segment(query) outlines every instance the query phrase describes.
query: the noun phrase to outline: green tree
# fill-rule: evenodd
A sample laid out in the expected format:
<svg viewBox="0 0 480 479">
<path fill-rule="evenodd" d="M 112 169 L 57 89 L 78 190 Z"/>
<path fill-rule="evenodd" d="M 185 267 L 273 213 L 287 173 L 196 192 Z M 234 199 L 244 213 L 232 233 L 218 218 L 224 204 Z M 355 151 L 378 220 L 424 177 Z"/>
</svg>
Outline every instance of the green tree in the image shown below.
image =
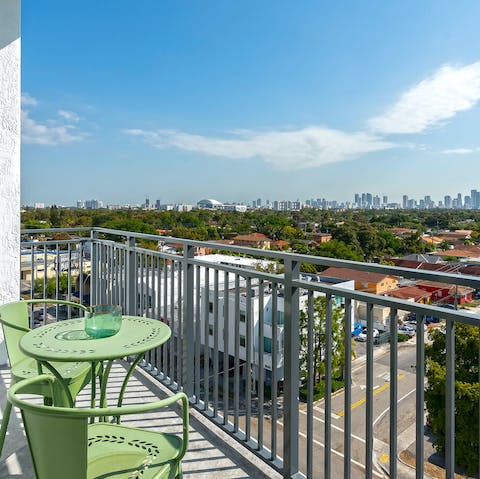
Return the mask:
<svg viewBox="0 0 480 479">
<path fill-rule="evenodd" d="M 465 468 L 469 474 L 473 474 L 478 471 L 479 443 L 479 401 L 480 397 L 479 366 L 480 328 L 461 324 L 455 325 L 455 460 L 456 464 Z M 435 329 L 430 332 L 431 344 L 427 344 L 425 348 L 427 387 L 425 391 L 425 399 L 430 426 L 436 438 L 433 443 L 436 450 L 443 455 L 445 451 L 445 395 L 446 373 L 446 337 L 444 329 Z"/>
<path fill-rule="evenodd" d="M 304 382 L 309 374 L 312 374 L 314 385 L 317 385 L 323 378 L 325 371 L 324 359 L 325 353 L 325 345 L 327 300 L 325 296 L 318 296 L 314 298 L 313 315 L 313 348 L 313 371 L 308 371 L 307 345 L 309 333 L 308 328 L 308 315 L 306 311 L 300 311 L 300 357 L 301 377 Z M 343 375 L 344 361 L 344 327 L 343 329 L 344 316 L 343 309 L 333 302 L 332 307 L 332 377 L 339 377 Z"/>
<path fill-rule="evenodd" d="M 37 278 L 34 283 L 34 292 L 37 293 L 45 294 L 45 297 L 50 298 L 56 298 L 56 289 L 57 287 L 56 278 L 47 279 L 45 290 L 44 292 L 44 278 Z M 68 274 L 60 274 L 58 282 L 58 290 L 59 294 L 64 294 L 68 293 Z M 71 281 L 71 291 L 73 291 L 75 283 L 76 276 L 72 276 Z"/>
<path fill-rule="evenodd" d="M 52 227 L 55 228 L 61 227 L 61 219 L 58 207 L 56 205 L 52 205 L 50 208 L 49 221 Z"/>
<path fill-rule="evenodd" d="M 363 255 L 355 247 L 345 243 L 342 241 L 332 240 L 326 243 L 323 243 L 317 246 L 313 253 L 314 255 L 319 256 L 329 257 L 357 261 L 363 261 Z"/>
</svg>

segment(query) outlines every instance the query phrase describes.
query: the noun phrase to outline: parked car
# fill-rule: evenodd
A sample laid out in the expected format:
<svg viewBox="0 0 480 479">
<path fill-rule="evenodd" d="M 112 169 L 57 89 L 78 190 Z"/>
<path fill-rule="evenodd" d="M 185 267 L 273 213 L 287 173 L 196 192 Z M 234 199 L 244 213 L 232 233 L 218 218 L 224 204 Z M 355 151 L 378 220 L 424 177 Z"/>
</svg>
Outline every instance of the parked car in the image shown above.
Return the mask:
<svg viewBox="0 0 480 479">
<path fill-rule="evenodd" d="M 456 309 L 454 305 L 446 303 L 447 304 L 442 304 L 438 306 L 446 309 L 456 310 L 454 309 Z"/>
<path fill-rule="evenodd" d="M 364 329 L 361 323 L 354 323 L 354 328 L 352 332 L 352 336 L 355 337 L 359 335 L 363 330 Z"/>
<path fill-rule="evenodd" d="M 417 325 L 416 321 L 406 321 L 405 323 L 404 321 L 404 326 L 406 326 L 416 331 Z M 424 330 L 425 332 L 428 328 L 426 324 L 424 323 Z"/>
<path fill-rule="evenodd" d="M 398 333 L 401 334 L 405 334 L 411 338 L 416 335 L 416 331 L 411 328 L 407 326 L 402 326 L 398 328 Z"/>
<path fill-rule="evenodd" d="M 367 328 L 364 328 L 358 335 L 356 338 L 356 340 L 362 342 L 366 342 L 368 333 Z M 373 338 L 375 338 L 379 336 L 379 332 L 377 329 L 373 329 Z"/>
</svg>

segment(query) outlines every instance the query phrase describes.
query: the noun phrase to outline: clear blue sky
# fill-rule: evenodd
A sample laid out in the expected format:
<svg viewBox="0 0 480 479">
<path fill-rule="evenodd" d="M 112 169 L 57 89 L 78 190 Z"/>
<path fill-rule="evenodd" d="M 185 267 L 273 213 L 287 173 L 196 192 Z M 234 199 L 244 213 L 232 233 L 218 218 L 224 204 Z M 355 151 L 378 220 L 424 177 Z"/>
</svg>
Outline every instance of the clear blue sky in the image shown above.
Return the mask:
<svg viewBox="0 0 480 479">
<path fill-rule="evenodd" d="M 371 191 L 398 201 L 403 193 L 413 196 L 428 194 L 435 198 L 480 188 L 478 169 L 480 154 L 480 2 L 474 0 L 455 5 L 450 1 L 363 2 L 256 0 L 229 1 L 85 0 L 81 2 L 22 0 L 22 78 L 23 104 L 22 203 L 74 204 L 77 199 L 97 198 L 109 203 L 141 203 L 147 194 L 152 201 L 193 203 L 206 196 L 224 201 L 249 201 L 258 197 L 265 199 L 325 198 L 351 201 L 355 192 Z"/>
</svg>

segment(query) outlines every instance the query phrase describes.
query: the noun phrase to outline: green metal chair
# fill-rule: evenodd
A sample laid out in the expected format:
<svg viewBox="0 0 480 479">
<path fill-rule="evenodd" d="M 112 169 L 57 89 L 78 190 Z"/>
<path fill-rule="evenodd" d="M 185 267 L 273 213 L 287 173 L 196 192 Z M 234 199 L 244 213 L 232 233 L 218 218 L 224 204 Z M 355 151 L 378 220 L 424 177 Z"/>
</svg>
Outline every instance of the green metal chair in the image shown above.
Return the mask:
<svg viewBox="0 0 480 479">
<path fill-rule="evenodd" d="M 0 322 L 2 326 L 11 369 L 11 384 L 29 378 L 37 376 L 39 372 L 36 361 L 22 353 L 19 347 L 20 339 L 29 331 L 28 306 L 35 303 L 48 304 L 58 304 L 88 310 L 85 306 L 66 301 L 49 299 L 42 299 L 38 300 L 27 300 L 8 303 L 0 306 Z M 89 363 L 52 363 L 62 377 L 74 400 L 77 395 L 91 380 L 91 367 Z M 59 405 L 68 405 L 64 387 L 55 380 L 52 393 L 49 383 L 36 382 L 31 392 L 31 394 L 43 394 L 47 403 Z M 2 451 L 8 426 L 12 405 L 7 401 L 3 413 L 0 431 L 0 456 Z"/>
<path fill-rule="evenodd" d="M 105 408 L 67 408 L 45 405 L 21 399 L 18 395 L 29 391 L 38 384 L 47 383 L 54 387 L 54 378 L 46 374 L 20 382 L 11 387 L 8 394 L 8 400 L 15 406 L 20 408 L 37 479 L 165 479 L 182 478 L 181 461 L 186 451 L 188 443 L 188 399 L 184 393 L 178 393 L 171 397 L 153 403 L 129 406 Z M 96 422 L 88 424 L 89 418 L 96 417 L 101 421 L 105 417 L 137 414 L 156 410 L 173 404 L 182 400 L 183 424 L 183 433 L 182 438 L 176 435 L 129 427 L 107 422 Z"/>
</svg>

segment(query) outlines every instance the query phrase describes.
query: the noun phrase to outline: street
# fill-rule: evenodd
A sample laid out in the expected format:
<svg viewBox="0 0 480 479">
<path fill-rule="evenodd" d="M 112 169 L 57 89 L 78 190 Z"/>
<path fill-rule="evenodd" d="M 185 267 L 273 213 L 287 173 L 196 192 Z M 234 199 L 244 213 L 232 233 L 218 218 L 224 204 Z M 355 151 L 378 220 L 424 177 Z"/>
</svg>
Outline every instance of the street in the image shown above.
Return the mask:
<svg viewBox="0 0 480 479">
<path fill-rule="evenodd" d="M 351 478 L 365 478 L 365 444 L 366 404 L 366 378 L 365 363 L 354 367 L 352 371 L 351 428 Z M 398 386 L 398 436 L 408 430 L 415 421 L 415 348 L 413 343 L 399 347 L 398 356 L 398 375 L 396 379 Z M 389 415 L 390 395 L 389 352 L 388 347 L 375 358 L 374 367 L 373 406 L 374 442 L 389 443 Z M 343 477 L 344 435 L 344 396 L 343 392 L 332 397 L 332 427 L 331 431 L 332 449 L 332 477 Z M 324 465 L 324 431 L 325 420 L 323 400 L 317 402 L 314 409 L 313 452 L 314 461 L 313 466 L 313 477 L 322 477 Z M 306 405 L 302 405 L 299 418 L 300 426 L 299 438 L 300 442 L 300 469 L 305 473 L 307 469 L 306 457 L 307 439 L 307 418 Z M 376 465 L 378 460 L 374 452 L 373 469 L 373 477 L 386 477 Z"/>
</svg>

